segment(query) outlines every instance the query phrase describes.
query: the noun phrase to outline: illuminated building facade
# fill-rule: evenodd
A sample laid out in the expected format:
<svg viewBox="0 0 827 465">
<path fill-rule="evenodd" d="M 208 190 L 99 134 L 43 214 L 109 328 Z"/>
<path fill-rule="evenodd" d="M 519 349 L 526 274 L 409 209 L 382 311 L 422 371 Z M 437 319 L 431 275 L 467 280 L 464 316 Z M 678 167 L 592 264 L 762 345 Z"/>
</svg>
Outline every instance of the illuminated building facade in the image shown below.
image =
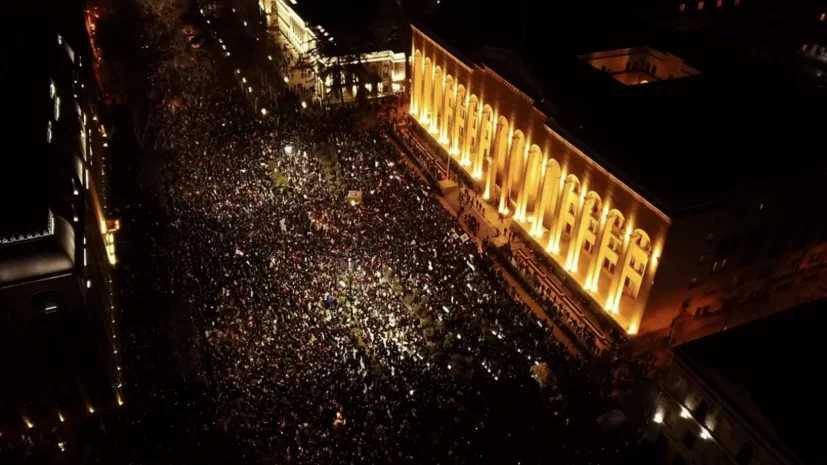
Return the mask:
<svg viewBox="0 0 827 465">
<path fill-rule="evenodd" d="M 119 221 L 109 219 L 107 170 L 108 136 L 101 118 L 93 61 L 80 4 L 68 9 L 67 16 L 47 19 L 20 34 L 24 39 L 11 43 L 9 59 L 18 69 L 3 76 L 4 88 L 15 95 L 15 117 L 4 125 L 11 145 L 2 162 L 0 242 L 0 309 L 4 313 L 0 326 L 0 359 L 5 371 L 0 384 L 0 434 L 9 441 L 19 441 L 23 432 L 37 442 L 55 435 L 66 437 L 64 428 L 121 404 L 121 378 L 118 357 L 117 309 L 113 295 L 114 233 Z"/>
<path fill-rule="evenodd" d="M 261 0 L 262 9 L 271 21 L 277 21 L 279 30 L 299 56 L 314 64 L 313 68 L 316 78 L 316 95 L 323 96 L 328 95 L 333 87 L 333 78 L 329 76 L 321 77 L 323 69 L 333 65 L 340 58 L 344 58 L 343 65 L 361 63 L 369 73 L 377 77 L 375 93 L 371 87 L 374 82 L 359 82 L 359 76 L 341 76 L 341 82 L 345 84 L 343 94 L 345 100 L 355 99 L 361 87 L 368 91 L 368 95 L 380 97 L 394 94 L 402 91 L 406 80 L 406 58 L 404 52 L 390 49 L 381 50 L 363 49 L 364 44 L 345 44 L 339 41 L 347 40 L 342 35 L 353 36 L 353 30 L 360 27 L 351 21 L 354 6 L 343 2 L 338 3 L 313 0 Z M 361 11 L 358 15 L 368 15 L 370 11 Z M 339 24 L 343 21 L 347 21 L 345 29 Z M 371 9 L 364 5 L 359 5 L 359 9 Z M 327 51 L 338 55 L 324 55 Z M 367 24 L 362 29 L 369 29 Z"/>
<path fill-rule="evenodd" d="M 810 420 L 818 421 L 826 411 L 817 400 L 820 393 L 818 383 L 810 383 L 803 374 L 811 371 L 813 367 L 801 356 L 810 352 L 824 324 L 824 301 L 818 301 L 737 328 L 680 345 L 674 351 L 674 358 L 666 372 L 652 412 L 652 420 L 646 432 L 648 438 L 672 464 L 700 463 L 712 465 L 725 464 L 748 465 L 786 465 L 824 462 L 826 456 L 820 446 L 820 432 L 812 431 Z M 779 330 L 788 334 L 779 338 Z M 766 344 L 771 339 L 776 344 Z"/>
<path fill-rule="evenodd" d="M 503 49 L 461 51 L 419 25 L 413 27 L 410 113 L 431 145 L 463 169 L 466 179 L 492 205 L 513 219 L 512 227 L 533 238 L 535 250 L 545 251 L 571 277 L 596 308 L 606 312 L 629 334 L 654 333 L 679 339 L 694 338 L 756 317 L 751 307 L 759 300 L 768 314 L 826 294 L 819 284 L 827 239 L 825 216 L 805 215 L 790 228 L 790 216 L 802 210 L 801 198 L 823 194 L 823 184 L 813 183 L 814 171 L 791 183 L 732 155 L 740 151 L 807 150 L 810 136 L 786 137 L 817 125 L 812 121 L 796 129 L 776 122 L 763 144 L 749 136 L 760 126 L 748 127 L 749 111 L 745 105 L 731 115 L 721 105 L 722 124 L 706 123 L 714 129 L 705 135 L 692 128 L 715 111 L 719 83 L 675 56 L 646 46 L 575 55 L 573 60 L 549 63 L 551 77 L 532 75 L 530 67 Z M 792 286 L 807 286 L 806 292 L 782 294 Z M 697 166 L 672 166 L 690 158 L 699 161 Z M 755 246 L 738 247 L 753 236 Z M 785 239 L 800 234 L 802 239 L 791 244 Z M 758 100 L 748 96 L 749 106 Z"/>
</svg>

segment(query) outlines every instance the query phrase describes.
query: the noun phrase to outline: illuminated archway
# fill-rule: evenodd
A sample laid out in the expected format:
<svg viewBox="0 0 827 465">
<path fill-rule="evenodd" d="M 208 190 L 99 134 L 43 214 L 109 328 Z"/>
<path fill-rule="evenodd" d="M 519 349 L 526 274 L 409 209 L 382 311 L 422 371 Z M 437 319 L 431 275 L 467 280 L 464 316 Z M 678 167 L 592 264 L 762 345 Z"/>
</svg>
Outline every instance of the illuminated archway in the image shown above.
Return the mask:
<svg viewBox="0 0 827 465">
<path fill-rule="evenodd" d="M 534 210 L 535 221 L 532 230 L 532 234 L 536 237 L 542 237 L 544 233 L 544 226 L 550 227 L 551 220 L 553 216 L 560 184 L 561 170 L 558 162 L 554 159 L 550 159 L 545 162 L 545 167 L 542 182 L 542 187 L 538 190 L 539 194 L 539 200 Z M 545 224 L 548 219 L 549 225 Z"/>
<path fill-rule="evenodd" d="M 468 100 L 465 119 L 465 124 L 464 143 L 461 147 L 462 156 L 461 159 L 461 165 L 467 167 L 471 165 L 471 154 L 476 147 L 478 135 L 479 123 L 479 100 L 476 95 L 471 94 Z"/>
<path fill-rule="evenodd" d="M 553 223 L 552 230 L 547 248 L 548 251 L 555 254 L 560 253 L 560 240 L 564 230 L 569 230 L 570 220 L 576 213 L 576 202 L 579 197 L 580 187 L 580 180 L 573 174 L 568 174 L 565 178 L 561 178 L 561 187 Z"/>
<path fill-rule="evenodd" d="M 504 213 L 509 212 L 509 205 L 516 193 L 514 187 L 519 185 L 521 174 L 525 141 L 524 134 L 519 130 L 515 130 L 511 140 L 510 148 L 508 156 L 508 167 L 505 185 L 501 192 L 500 211 Z"/>
<path fill-rule="evenodd" d="M 481 179 L 487 167 L 487 160 L 490 156 L 489 152 L 491 143 L 491 139 L 493 135 L 493 111 L 490 105 L 485 104 L 480 112 L 479 130 L 478 131 L 477 142 L 472 153 L 473 158 L 472 163 L 472 174 L 475 179 Z"/>
<path fill-rule="evenodd" d="M 452 132 L 452 146 L 449 152 L 455 156 L 459 154 L 465 137 L 464 130 L 465 119 L 467 115 L 463 113 L 466 108 L 466 88 L 461 84 L 457 86 L 456 95 L 454 99 L 453 125 Z"/>
<path fill-rule="evenodd" d="M 596 192 L 592 191 L 581 197 L 579 201 L 582 204 L 578 213 L 575 218 L 574 226 L 570 240 L 567 261 L 567 267 L 570 271 L 574 272 L 578 271 L 579 265 L 580 254 L 585 242 L 586 232 L 590 230 L 597 234 L 597 229 L 592 227 L 593 224 L 599 224 L 597 219 L 602 202 L 600 197 Z M 586 274 L 588 278 L 588 270 Z"/>
<path fill-rule="evenodd" d="M 431 60 L 430 58 L 425 58 L 423 71 L 424 75 L 423 94 L 420 115 L 420 122 L 427 127 L 430 122 L 431 114 L 431 106 L 433 98 L 432 88 L 433 78 L 433 72 Z"/>
</svg>

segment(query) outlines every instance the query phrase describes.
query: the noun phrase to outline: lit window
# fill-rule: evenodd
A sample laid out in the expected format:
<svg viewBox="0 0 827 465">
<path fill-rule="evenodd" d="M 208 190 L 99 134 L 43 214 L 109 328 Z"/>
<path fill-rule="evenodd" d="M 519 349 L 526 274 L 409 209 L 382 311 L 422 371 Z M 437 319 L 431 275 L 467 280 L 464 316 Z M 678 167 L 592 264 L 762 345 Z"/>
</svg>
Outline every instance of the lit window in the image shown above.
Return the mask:
<svg viewBox="0 0 827 465">
<path fill-rule="evenodd" d="M 50 81 L 50 98 L 54 99 L 56 94 L 56 88 L 53 81 Z"/>
<path fill-rule="evenodd" d="M 682 12 L 686 11 L 685 10 L 685 4 L 683 3 L 681 3 L 679 7 L 679 11 Z"/>
<path fill-rule="evenodd" d="M 51 121 L 48 121 L 47 126 L 47 141 L 49 144 L 52 140 L 52 125 Z"/>
<path fill-rule="evenodd" d="M 698 2 L 697 9 L 699 10 L 703 10 L 704 6 L 704 2 L 702 1 L 700 2 Z"/>
<path fill-rule="evenodd" d="M 54 117 L 55 121 L 59 121 L 60 111 L 60 97 L 56 96 L 54 100 L 55 101 L 54 106 Z"/>
</svg>

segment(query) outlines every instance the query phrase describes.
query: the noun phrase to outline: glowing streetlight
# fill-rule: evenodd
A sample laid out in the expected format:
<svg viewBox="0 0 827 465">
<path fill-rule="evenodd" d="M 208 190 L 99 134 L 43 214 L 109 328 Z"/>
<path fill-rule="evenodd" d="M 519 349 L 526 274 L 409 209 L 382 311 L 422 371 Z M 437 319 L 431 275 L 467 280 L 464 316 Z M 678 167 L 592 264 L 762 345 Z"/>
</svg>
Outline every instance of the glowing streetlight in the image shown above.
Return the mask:
<svg viewBox="0 0 827 465">
<path fill-rule="evenodd" d="M 261 111 L 262 116 L 266 116 L 267 114 L 268 113 L 266 108 L 262 108 Z"/>
</svg>

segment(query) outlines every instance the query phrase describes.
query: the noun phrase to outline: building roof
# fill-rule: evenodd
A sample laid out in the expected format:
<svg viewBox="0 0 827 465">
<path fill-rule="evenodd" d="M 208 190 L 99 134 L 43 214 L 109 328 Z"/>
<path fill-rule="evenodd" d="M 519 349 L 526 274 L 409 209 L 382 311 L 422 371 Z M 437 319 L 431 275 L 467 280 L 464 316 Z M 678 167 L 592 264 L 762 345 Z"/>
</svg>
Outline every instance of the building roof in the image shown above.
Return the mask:
<svg viewBox="0 0 827 465">
<path fill-rule="evenodd" d="M 827 300 L 820 300 L 722 332 L 678 346 L 674 354 L 690 366 L 709 384 L 738 409 L 768 438 L 776 437 L 804 463 L 827 463 L 827 453 L 821 445 L 822 429 L 818 425 L 827 412 L 823 399 L 819 370 L 822 364 L 819 350 L 824 328 L 827 323 Z"/>
<path fill-rule="evenodd" d="M 401 11 L 396 8 L 395 3 L 384 0 L 362 0 L 358 2 L 350 2 L 334 0 L 298 0 L 285 2 L 311 27 L 321 26 L 335 42 L 335 46 L 330 48 L 345 53 L 365 53 L 388 50 L 403 52 L 407 44 L 402 39 L 403 35 L 399 24 L 395 19 Z M 315 34 L 320 38 L 324 35 L 316 29 Z"/>
<path fill-rule="evenodd" d="M 507 8 L 473 8 L 459 0 L 422 21 L 417 26 L 465 59 L 489 66 L 534 99 L 556 126 L 592 157 L 672 217 L 724 199 L 728 190 L 754 183 L 772 182 L 782 177 L 816 172 L 827 167 L 823 157 L 816 157 L 820 128 L 827 127 L 824 111 L 825 93 L 803 85 L 784 63 L 755 59 L 755 40 L 744 45 L 703 28 L 686 27 L 692 21 L 663 21 L 648 17 L 598 16 L 581 11 L 556 13 L 538 9 L 527 0 L 512 0 Z M 675 55 L 702 71 L 701 75 L 627 87 L 580 59 L 581 54 L 644 46 Z M 756 38 L 762 21 L 744 20 Z M 731 28 L 738 24 L 737 17 L 726 23 Z M 779 155 L 785 159 L 779 170 Z M 464 11 L 459 17 L 453 8 Z"/>
<path fill-rule="evenodd" d="M 0 136 L 4 142 L 0 164 L 0 285 L 71 270 L 74 263 L 74 234 L 71 212 L 67 210 L 65 196 L 71 195 L 71 165 L 59 152 L 70 145 L 56 122 L 52 126 L 52 142 L 48 141 L 49 124 L 53 118 L 55 104 L 50 95 L 50 84 L 54 82 L 56 95 L 61 97 L 62 117 L 59 124 L 70 128 L 74 110 L 71 106 L 71 75 L 64 66 L 69 56 L 58 43 L 57 34 L 48 21 L 36 21 L 41 16 L 35 5 L 13 1 L 12 10 L 20 8 L 9 17 L 33 17 L 31 28 L 5 28 L 0 34 L 0 83 L 0 87 L 6 91 L 7 114 L 0 126 Z"/>
</svg>

